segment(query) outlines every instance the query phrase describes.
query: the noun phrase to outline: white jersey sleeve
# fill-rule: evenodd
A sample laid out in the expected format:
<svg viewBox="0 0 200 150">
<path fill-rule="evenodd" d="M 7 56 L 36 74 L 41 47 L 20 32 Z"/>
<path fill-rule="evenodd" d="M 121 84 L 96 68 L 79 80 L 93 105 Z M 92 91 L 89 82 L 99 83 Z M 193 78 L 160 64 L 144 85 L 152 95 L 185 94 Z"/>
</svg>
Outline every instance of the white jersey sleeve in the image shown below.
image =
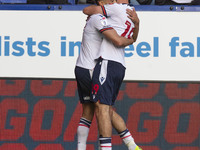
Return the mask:
<svg viewBox="0 0 200 150">
<path fill-rule="evenodd" d="M 92 18 L 92 23 L 97 30 L 102 33 L 103 31 L 113 29 L 111 26 L 112 25 L 109 25 L 106 17 L 100 14 L 96 14 L 98 15 L 94 15 L 92 16 L 93 20 Z"/>
</svg>

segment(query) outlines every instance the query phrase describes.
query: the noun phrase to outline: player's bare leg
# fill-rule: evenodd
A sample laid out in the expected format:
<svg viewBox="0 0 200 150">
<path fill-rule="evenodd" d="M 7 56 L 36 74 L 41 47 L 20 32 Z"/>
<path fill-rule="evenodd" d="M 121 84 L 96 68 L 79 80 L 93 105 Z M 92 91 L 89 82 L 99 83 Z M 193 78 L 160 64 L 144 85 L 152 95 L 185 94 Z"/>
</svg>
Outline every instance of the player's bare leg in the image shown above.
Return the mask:
<svg viewBox="0 0 200 150">
<path fill-rule="evenodd" d="M 86 104 L 82 104 L 83 112 L 82 113 L 82 117 L 88 120 L 92 121 L 94 115 L 94 111 L 95 107 L 94 108 L 94 103 L 84 103 Z"/>
<path fill-rule="evenodd" d="M 83 111 L 82 116 L 80 119 L 79 125 L 77 129 L 78 143 L 78 150 L 86 150 L 86 145 L 87 139 L 89 132 L 90 127 L 94 114 L 94 104 L 92 103 L 84 103 L 86 104 L 82 104 Z"/>
<path fill-rule="evenodd" d="M 134 140 L 131 134 L 127 128 L 125 123 L 121 116 L 118 114 L 113 110 L 112 117 L 112 125 L 116 130 L 123 141 L 128 148 L 130 150 L 139 150 L 142 149 L 138 147 L 134 141 Z"/>
<path fill-rule="evenodd" d="M 118 114 L 117 113 L 117 112 L 113 110 L 112 117 L 112 123 L 113 127 L 117 130 L 118 133 L 124 131 L 126 128 L 127 130 L 126 125 L 124 121 L 120 115 Z"/>
<path fill-rule="evenodd" d="M 109 105 L 101 104 L 98 102 L 96 102 L 95 105 L 95 112 L 97 120 L 99 132 L 100 137 L 99 135 L 100 150 L 111 150 L 112 148 L 111 140 L 112 132 L 112 131 L 111 114 L 109 114 L 113 112 L 110 112 L 110 107 Z"/>
</svg>

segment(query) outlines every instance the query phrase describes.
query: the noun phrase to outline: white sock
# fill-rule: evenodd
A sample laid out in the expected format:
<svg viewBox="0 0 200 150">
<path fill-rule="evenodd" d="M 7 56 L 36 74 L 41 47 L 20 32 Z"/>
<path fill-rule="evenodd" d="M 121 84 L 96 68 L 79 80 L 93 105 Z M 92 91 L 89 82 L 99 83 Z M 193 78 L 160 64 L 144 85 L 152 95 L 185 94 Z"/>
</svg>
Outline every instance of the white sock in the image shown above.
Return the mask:
<svg viewBox="0 0 200 150">
<path fill-rule="evenodd" d="M 100 135 L 99 139 L 100 145 L 100 150 L 112 150 L 112 148 L 111 137 L 101 137 Z"/>
<path fill-rule="evenodd" d="M 92 122 L 82 117 L 80 120 L 79 125 L 77 129 L 78 143 L 78 150 L 86 150 L 86 146 L 87 138 L 88 136 L 91 123 Z"/>
<path fill-rule="evenodd" d="M 131 134 L 127 128 L 126 130 L 125 130 L 120 133 L 119 134 L 121 138 L 125 144 L 128 148 L 130 150 L 135 150 L 136 146 L 137 146 L 136 143 L 135 143 L 133 138 Z"/>
</svg>

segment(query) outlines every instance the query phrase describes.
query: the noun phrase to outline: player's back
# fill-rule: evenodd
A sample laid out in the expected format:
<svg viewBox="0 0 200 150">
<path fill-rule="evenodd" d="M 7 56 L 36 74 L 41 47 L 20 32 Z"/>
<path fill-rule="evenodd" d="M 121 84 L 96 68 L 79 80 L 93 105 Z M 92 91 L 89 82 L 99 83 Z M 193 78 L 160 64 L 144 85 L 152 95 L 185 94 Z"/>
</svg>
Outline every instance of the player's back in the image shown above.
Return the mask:
<svg viewBox="0 0 200 150">
<path fill-rule="evenodd" d="M 93 69 L 95 65 L 96 64 L 94 60 L 97 56 L 96 56 L 102 42 L 102 38 L 103 39 L 101 34 L 95 25 L 96 25 L 103 16 L 99 14 L 97 14 L 90 16 L 90 17 L 87 21 L 86 25 L 85 25 L 82 37 L 81 49 L 80 52 L 79 57 L 78 57 L 76 65 L 83 68 L 89 69 Z"/>
<path fill-rule="evenodd" d="M 112 24 L 112 27 L 116 30 L 118 34 L 123 36 L 127 38 L 128 38 L 133 34 L 132 29 L 133 31 L 134 26 L 133 22 L 127 17 L 129 15 L 126 13 L 126 9 L 133 9 L 127 4 L 119 4 L 115 3 L 113 4 L 105 5 L 102 7 L 104 11 L 104 16 L 105 14 L 109 22 L 109 24 Z"/>
<path fill-rule="evenodd" d="M 104 16 L 107 16 L 108 21 L 117 32 L 119 35 L 124 37 L 129 38 L 131 37 L 133 33 L 134 25 L 132 21 L 127 17 L 126 9 L 128 8 L 131 9 L 131 7 L 129 5 L 125 4 L 119 4 L 115 3 L 113 4 L 105 5 L 102 7 Z M 125 66 L 124 51 L 124 47 L 119 48 L 115 46 L 114 45 L 113 43 L 105 39 L 103 39 L 100 52 L 99 56 L 101 56 L 105 59 L 112 60 L 120 63 Z"/>
</svg>

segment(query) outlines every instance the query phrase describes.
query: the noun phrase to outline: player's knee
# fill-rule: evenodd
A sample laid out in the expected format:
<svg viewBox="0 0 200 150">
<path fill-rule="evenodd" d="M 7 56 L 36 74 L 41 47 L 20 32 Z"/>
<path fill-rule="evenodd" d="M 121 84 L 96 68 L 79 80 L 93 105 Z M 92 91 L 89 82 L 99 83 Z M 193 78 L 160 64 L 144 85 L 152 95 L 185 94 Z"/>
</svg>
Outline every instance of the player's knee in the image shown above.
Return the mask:
<svg viewBox="0 0 200 150">
<path fill-rule="evenodd" d="M 110 106 L 109 111 L 111 118 L 113 115 L 113 110 L 112 106 Z"/>
<path fill-rule="evenodd" d="M 97 105 L 95 108 L 95 114 L 98 115 L 105 115 L 110 114 L 110 109 L 108 105 L 100 104 L 101 105 Z"/>
</svg>

